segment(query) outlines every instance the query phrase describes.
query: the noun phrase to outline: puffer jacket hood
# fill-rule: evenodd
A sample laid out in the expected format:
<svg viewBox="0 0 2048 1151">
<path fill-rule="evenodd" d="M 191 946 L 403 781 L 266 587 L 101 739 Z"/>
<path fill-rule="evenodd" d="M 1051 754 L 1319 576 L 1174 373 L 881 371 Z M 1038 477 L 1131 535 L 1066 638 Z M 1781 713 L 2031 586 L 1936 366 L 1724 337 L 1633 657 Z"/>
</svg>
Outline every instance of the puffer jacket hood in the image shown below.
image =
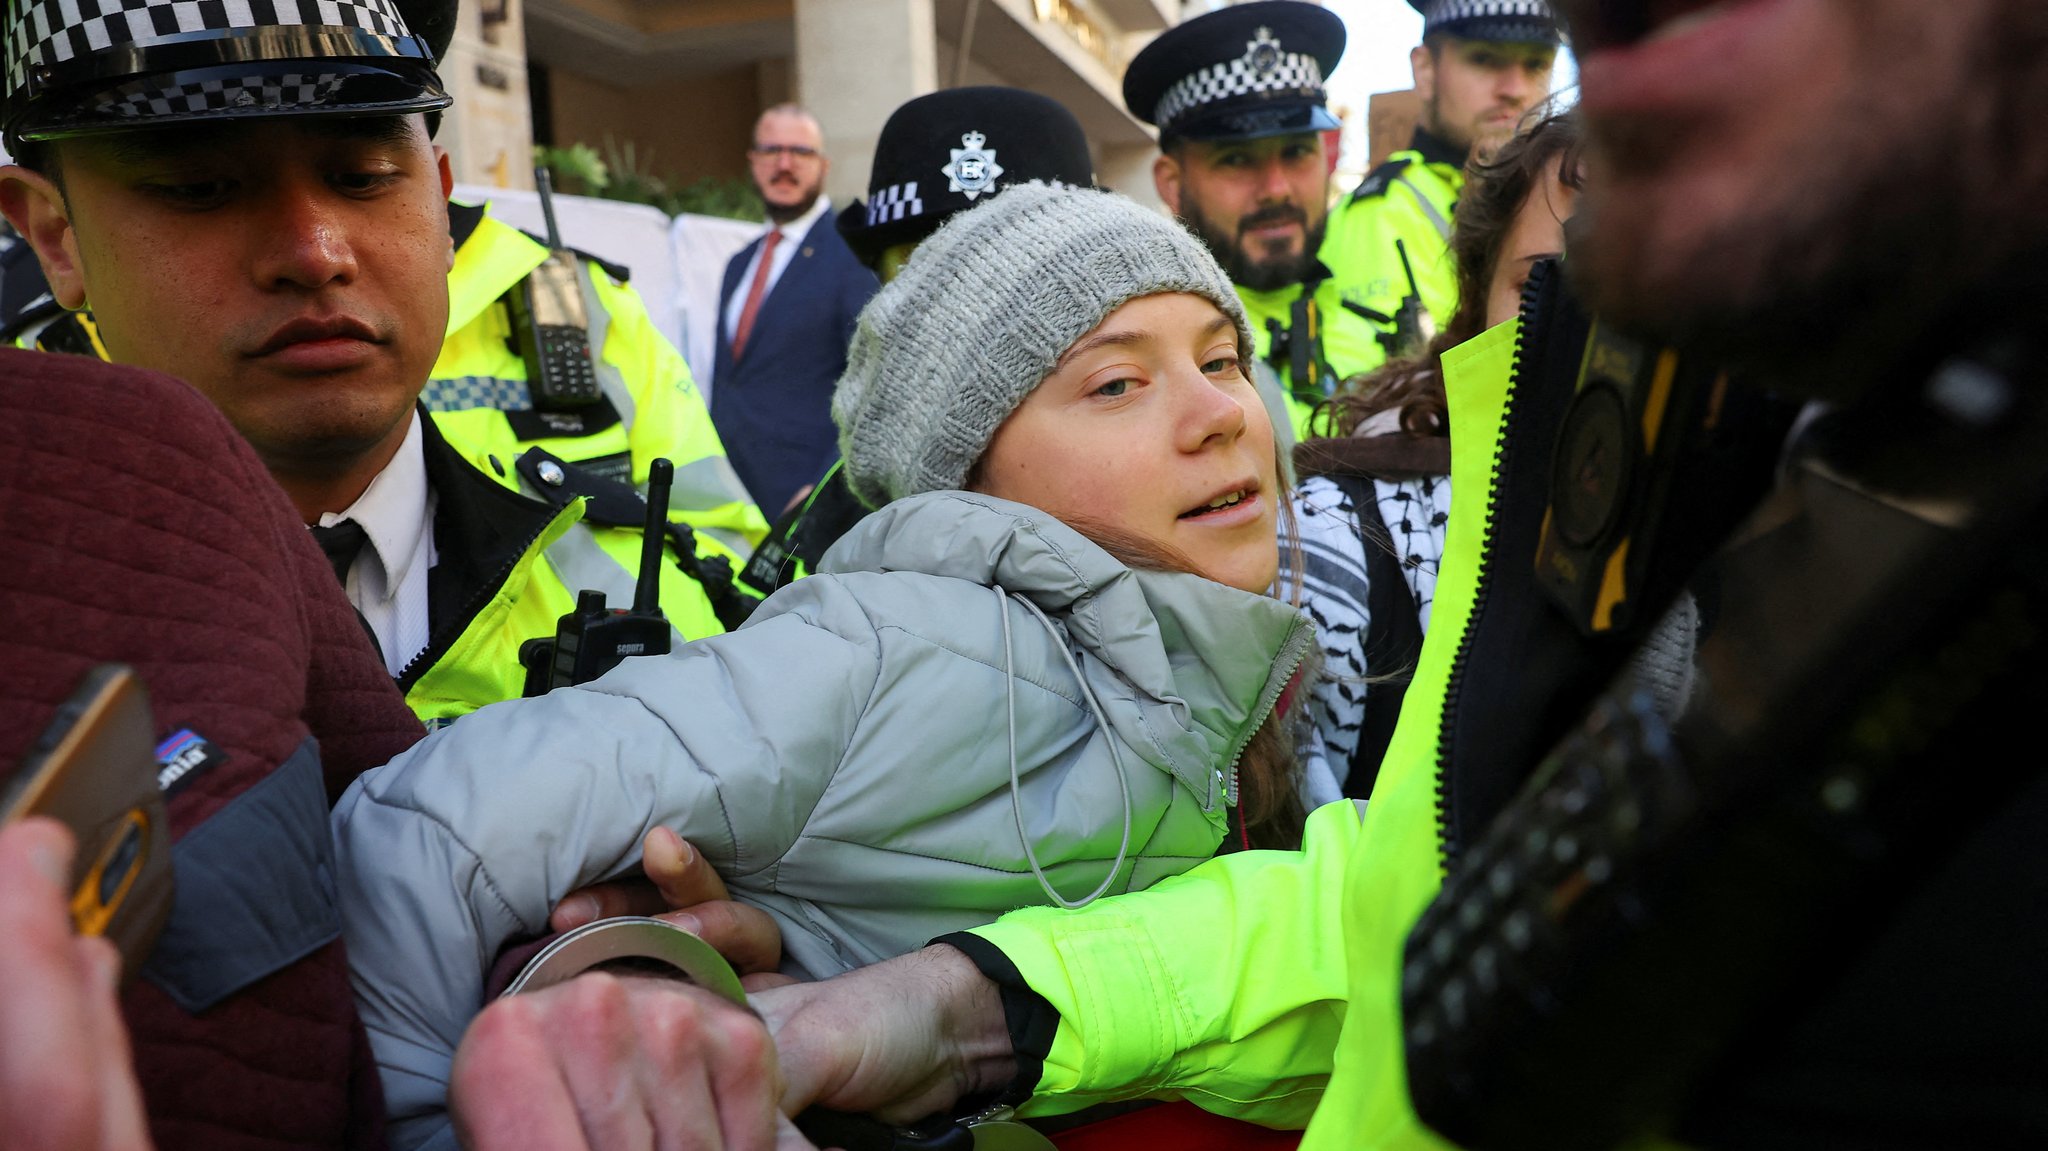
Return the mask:
<svg viewBox="0 0 2048 1151">
<path fill-rule="evenodd" d="M 1285 669 L 1240 655 L 1286 648 L 1285 637 L 1306 626 L 1298 610 L 1276 599 L 1244 593 L 1194 574 L 1130 569 L 1073 528 L 1036 508 L 976 492 L 930 492 L 890 503 L 866 517 L 822 558 L 820 573 L 915 571 L 989 585 L 1028 600 L 1057 623 L 1070 645 L 1094 658 L 1083 663 L 1090 688 L 1119 702 L 1106 711 L 1121 740 L 1143 751 L 1149 764 L 1171 772 L 1220 819 L 1224 802 L 1235 799 L 1235 761 L 1271 709 L 1301 656 L 1292 656 Z"/>
</svg>

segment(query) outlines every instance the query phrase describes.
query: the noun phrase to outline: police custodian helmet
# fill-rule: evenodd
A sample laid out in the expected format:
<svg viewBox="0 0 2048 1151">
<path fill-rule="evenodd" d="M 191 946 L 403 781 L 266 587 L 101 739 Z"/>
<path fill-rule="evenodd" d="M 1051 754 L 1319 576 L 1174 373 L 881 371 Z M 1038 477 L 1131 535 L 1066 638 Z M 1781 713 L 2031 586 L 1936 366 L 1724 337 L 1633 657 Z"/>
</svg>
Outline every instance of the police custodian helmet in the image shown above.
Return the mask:
<svg viewBox="0 0 2048 1151">
<path fill-rule="evenodd" d="M 1063 104 L 1035 92 L 1001 86 L 971 86 L 938 91 L 908 100 L 891 113 L 877 140 L 867 195 L 839 212 L 835 227 L 863 265 L 876 269 L 886 249 L 924 239 L 951 215 L 983 202 L 1003 187 L 1035 181 L 1091 187 L 1095 178 L 1086 136 L 1077 119 Z"/>
<path fill-rule="evenodd" d="M 1464 39 L 1514 43 L 1560 44 L 1562 39 L 1559 21 L 1546 0 L 1409 0 L 1410 5 L 1424 16 L 1424 38 L 1440 32 Z"/>
<path fill-rule="evenodd" d="M 455 0 L 161 0 L 7 0 L 4 127 L 7 150 L 17 154 L 22 143 L 171 123 L 304 114 L 381 115 L 438 111 L 452 102 L 435 71 L 435 59 L 452 38 Z"/>
<path fill-rule="evenodd" d="M 1162 139 L 1247 139 L 1339 128 L 1339 122 L 1326 108 L 1325 78 L 1336 66 L 1345 48 L 1346 32 L 1341 18 L 1318 4 L 1292 0 L 1265 0 L 1229 6 L 1182 22 L 1157 36 L 1131 60 L 1122 83 L 1125 106 L 1134 117 L 1158 127 Z"/>
</svg>

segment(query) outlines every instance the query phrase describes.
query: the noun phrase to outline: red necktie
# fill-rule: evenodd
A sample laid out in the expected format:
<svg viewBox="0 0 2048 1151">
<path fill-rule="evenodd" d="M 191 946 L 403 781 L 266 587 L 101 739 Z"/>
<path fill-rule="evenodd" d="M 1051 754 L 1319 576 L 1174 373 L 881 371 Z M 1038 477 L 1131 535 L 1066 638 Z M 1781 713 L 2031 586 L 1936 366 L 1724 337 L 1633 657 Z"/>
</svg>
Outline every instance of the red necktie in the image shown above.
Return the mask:
<svg viewBox="0 0 2048 1151">
<path fill-rule="evenodd" d="M 780 229 L 771 229 L 764 238 L 756 270 L 732 339 L 732 355 L 736 361 L 742 354 L 768 284 L 775 251 L 781 237 Z"/>
</svg>

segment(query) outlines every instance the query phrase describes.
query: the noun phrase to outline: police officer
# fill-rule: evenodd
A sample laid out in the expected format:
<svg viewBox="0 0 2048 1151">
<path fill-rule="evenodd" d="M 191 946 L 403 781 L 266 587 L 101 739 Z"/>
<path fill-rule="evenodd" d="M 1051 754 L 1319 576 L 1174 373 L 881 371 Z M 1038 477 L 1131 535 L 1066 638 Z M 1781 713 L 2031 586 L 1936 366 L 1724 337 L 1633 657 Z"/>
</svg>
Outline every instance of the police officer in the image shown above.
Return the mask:
<svg viewBox="0 0 2048 1151">
<path fill-rule="evenodd" d="M 910 99 L 891 113 L 878 138 L 866 195 L 838 211 L 834 225 L 858 260 L 887 284 L 900 271 L 918 245 L 951 217 L 1015 184 L 1037 181 L 1092 187 L 1096 178 L 1086 136 L 1072 112 L 1056 100 L 1028 90 L 999 86 L 970 86 L 939 91 Z M 742 580 L 764 595 L 813 569 L 827 549 L 868 511 L 845 485 L 836 459 L 808 496 L 779 520 L 743 570 Z"/>
<path fill-rule="evenodd" d="M 1409 146 L 1374 169 L 1332 214 L 1320 255 L 1333 270 L 1344 311 L 1368 319 L 1377 347 L 1354 349 L 1365 360 L 1419 353 L 1430 335 L 1456 311 L 1457 271 L 1448 254 L 1451 221 L 1469 157 L 1485 154 L 1512 135 L 1524 113 L 1547 96 L 1561 37 L 1557 20 L 1546 0 L 1408 0 L 1424 17 L 1424 39 L 1409 54 L 1421 115 Z"/>
<path fill-rule="evenodd" d="M 573 249 L 551 253 L 545 241 L 487 215 L 485 207 L 450 201 L 448 212 L 456 256 L 448 277 L 450 329 L 421 400 L 443 436 L 473 463 L 488 470 L 490 457 L 511 458 L 534 446 L 613 479 L 645 486 L 653 459 L 667 458 L 676 469 L 670 511 L 706 538 L 706 550 L 735 564 L 760 542 L 768 526 L 734 472 L 683 357 L 655 326 L 626 269 Z M 0 338 L 19 346 L 108 357 L 91 309 L 65 309 L 52 297 L 30 246 L 17 244 L 0 254 Z M 579 391 L 518 332 L 551 254 L 573 293 L 581 339 L 590 347 L 594 387 Z M 454 32 L 454 5 L 414 29 L 436 60 L 444 57 Z"/>
<path fill-rule="evenodd" d="M 418 403 L 447 331 L 449 165 L 429 136 L 448 101 L 427 38 L 409 28 L 452 24 L 454 4 L 425 0 L 396 8 L 371 0 L 308 7 L 299 23 L 280 23 L 272 10 L 151 0 L 111 16 L 86 15 L 70 4 L 17 7 L 7 43 L 6 148 L 20 163 L 0 171 L 0 206 L 36 253 L 56 304 L 75 310 L 91 300 L 96 337 L 110 359 L 177 374 L 204 392 L 252 444 L 322 543 L 415 712 L 432 723 L 523 692 L 525 640 L 551 637 L 583 589 L 602 590 L 616 607 L 633 599 L 645 509 L 634 490 L 539 449 L 482 451 L 452 443 Z M 708 635 L 744 617 L 730 583 L 681 528 L 660 574 L 659 600 L 678 636 Z"/>
<path fill-rule="evenodd" d="M 1166 206 L 1203 239 L 1234 281 L 1252 321 L 1257 357 L 1285 387 L 1287 418 L 1274 421 L 1305 435 L 1309 413 L 1340 378 L 1373 365 L 1358 361 L 1352 349 L 1370 349 L 1371 333 L 1362 319 L 1338 309 L 1330 270 L 1318 260 L 1328 210 L 1330 165 L 1325 134 L 1340 127 L 1325 105 L 1325 79 L 1344 53 L 1345 31 L 1341 18 L 1318 5 L 1292 0 L 1263 0 L 1224 8 L 1181 23 L 1158 36 L 1132 59 L 1123 81 L 1123 97 L 1130 114 L 1158 128 L 1161 154 L 1154 162 L 1155 187 Z"/>
</svg>

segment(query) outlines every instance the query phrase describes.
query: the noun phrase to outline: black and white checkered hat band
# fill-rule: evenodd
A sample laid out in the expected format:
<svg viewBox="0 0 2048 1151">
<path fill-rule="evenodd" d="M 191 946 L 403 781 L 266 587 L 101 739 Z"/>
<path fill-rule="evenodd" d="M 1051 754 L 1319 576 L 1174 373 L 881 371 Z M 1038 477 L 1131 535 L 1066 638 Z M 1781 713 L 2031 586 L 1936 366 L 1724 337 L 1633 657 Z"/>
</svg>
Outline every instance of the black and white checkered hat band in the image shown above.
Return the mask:
<svg viewBox="0 0 2048 1151">
<path fill-rule="evenodd" d="M 1556 18 L 1549 4 L 1543 0 L 1434 0 L 1425 10 L 1425 24 L 1428 28 L 1476 20 L 1502 20 L 1537 21 L 1554 25 Z"/>
<path fill-rule="evenodd" d="M 924 212 L 924 204 L 919 194 L 917 181 L 911 181 L 879 189 L 868 199 L 866 226 L 872 228 L 884 223 L 899 221 L 909 217 L 921 216 Z"/>
<path fill-rule="evenodd" d="M 1175 121 L 1190 111 L 1215 102 L 1257 93 L 1297 93 L 1321 95 L 1324 82 L 1319 63 L 1312 55 L 1279 52 L 1272 67 L 1261 70 L 1249 59 L 1242 57 L 1202 69 L 1183 78 L 1168 89 L 1157 105 L 1153 121 L 1162 130 L 1170 129 Z"/>
<path fill-rule="evenodd" d="M 198 81 L 166 88 L 144 83 L 125 84 L 107 93 L 93 109 L 97 114 L 133 119 L 276 107 L 310 108 L 325 102 L 339 90 L 346 77 L 337 73 L 313 74 L 254 75 Z"/>
<path fill-rule="evenodd" d="M 203 39 L 203 33 L 227 34 L 286 26 L 325 27 L 353 30 L 403 41 L 411 35 L 393 0 L 19 0 L 7 31 L 6 76 L 8 92 L 22 91 L 32 67 L 60 65 L 115 48 L 145 49 Z"/>
</svg>

